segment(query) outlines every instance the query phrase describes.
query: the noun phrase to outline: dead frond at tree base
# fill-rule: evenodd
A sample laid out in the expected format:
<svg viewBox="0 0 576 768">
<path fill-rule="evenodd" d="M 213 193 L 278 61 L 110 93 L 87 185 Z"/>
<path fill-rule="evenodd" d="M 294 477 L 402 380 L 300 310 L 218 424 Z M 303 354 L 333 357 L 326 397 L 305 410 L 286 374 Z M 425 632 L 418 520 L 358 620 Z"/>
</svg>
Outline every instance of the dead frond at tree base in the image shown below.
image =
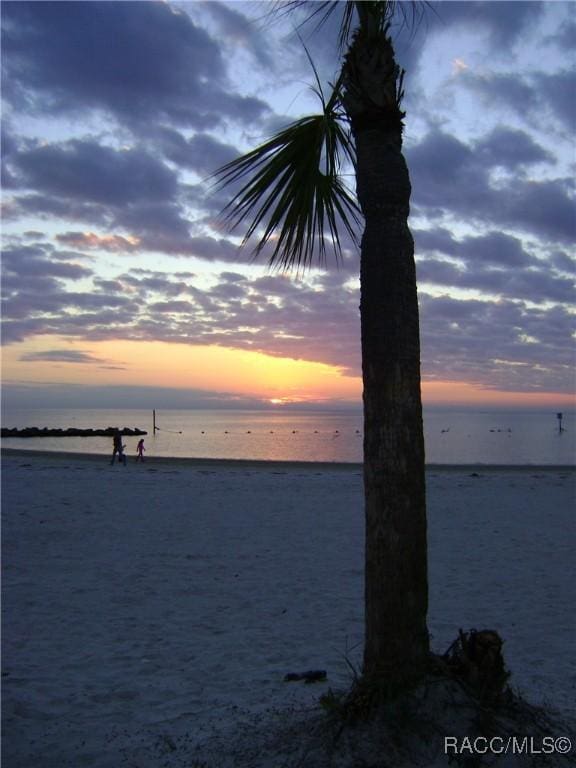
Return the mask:
<svg viewBox="0 0 576 768">
<path fill-rule="evenodd" d="M 458 637 L 452 644 L 441 658 L 445 663 L 447 672 L 461 683 L 484 704 L 497 703 L 509 695 L 508 682 L 510 674 L 506 667 L 502 651 L 503 641 L 495 630 L 472 630 L 465 632 L 460 629 Z"/>
<path fill-rule="evenodd" d="M 318 762 L 318 766 L 370 765 L 375 768 L 461 765 L 470 768 L 501 765 L 503 756 L 496 754 L 469 754 L 449 755 L 444 752 L 445 738 L 495 740 L 498 745 L 516 737 L 520 746 L 524 737 L 531 739 L 530 744 L 537 744 L 544 738 L 569 734 L 574 727 L 563 722 L 557 713 L 530 704 L 508 686 L 510 676 L 503 658 L 503 641 L 495 630 L 460 630 L 458 637 L 444 655 L 432 655 L 425 673 L 401 690 L 390 689 L 380 680 L 358 677 L 350 690 L 340 695 L 330 691 L 320 699 L 327 715 L 324 746 L 326 762 Z M 576 765 L 576 756 L 572 755 L 551 755 L 526 754 L 508 755 L 506 765 L 529 768 Z M 378 754 L 381 758 L 371 763 Z"/>
<path fill-rule="evenodd" d="M 460 630 L 458 638 L 454 641 L 443 656 L 431 655 L 428 662 L 419 675 L 413 674 L 409 677 L 401 678 L 394 669 L 388 675 L 384 669 L 377 675 L 360 675 L 356 677 L 350 690 L 344 695 L 336 696 L 331 690 L 321 698 L 320 703 L 327 712 L 345 724 L 368 720 L 374 712 L 380 712 L 394 705 L 412 692 L 426 686 L 430 680 L 438 677 L 454 680 L 483 706 L 495 705 L 507 701 L 510 691 L 507 684 L 510 674 L 506 668 L 502 652 L 503 641 L 495 630 L 471 630 L 467 632 Z"/>
</svg>

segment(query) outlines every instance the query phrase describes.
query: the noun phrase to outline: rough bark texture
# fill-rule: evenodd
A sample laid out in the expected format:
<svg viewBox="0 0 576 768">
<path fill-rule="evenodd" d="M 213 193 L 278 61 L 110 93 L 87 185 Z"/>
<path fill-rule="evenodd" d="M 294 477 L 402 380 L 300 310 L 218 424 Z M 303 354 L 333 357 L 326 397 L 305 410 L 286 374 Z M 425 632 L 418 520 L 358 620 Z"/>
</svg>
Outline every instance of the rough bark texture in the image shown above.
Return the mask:
<svg viewBox="0 0 576 768">
<path fill-rule="evenodd" d="M 396 86 L 399 74 L 387 33 L 368 39 L 356 35 L 345 63 L 347 98 L 344 103 L 350 116 L 357 147 L 357 194 L 366 220 L 361 247 L 361 313 L 364 402 L 364 471 L 366 527 L 366 626 L 364 675 L 382 677 L 393 687 L 402 686 L 423 668 L 429 649 L 427 626 L 427 559 L 424 448 L 420 384 L 419 322 L 413 240 L 407 224 L 411 188 L 408 171 L 401 149 L 402 114 L 398 105 Z"/>
</svg>

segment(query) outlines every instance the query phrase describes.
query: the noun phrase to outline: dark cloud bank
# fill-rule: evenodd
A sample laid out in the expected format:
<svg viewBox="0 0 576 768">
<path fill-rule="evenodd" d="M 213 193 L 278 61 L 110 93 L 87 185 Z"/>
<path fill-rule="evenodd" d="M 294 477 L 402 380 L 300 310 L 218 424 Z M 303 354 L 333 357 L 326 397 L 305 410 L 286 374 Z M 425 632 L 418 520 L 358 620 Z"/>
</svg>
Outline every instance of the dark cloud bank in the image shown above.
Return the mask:
<svg viewBox="0 0 576 768">
<path fill-rule="evenodd" d="M 351 243 L 341 271 L 316 273 L 301 281 L 243 269 L 249 258 L 214 223 L 214 214 L 227 199 L 204 182 L 212 171 L 238 154 L 230 135 L 260 135 L 283 117 L 260 96 L 234 93 L 227 68 L 230 51 L 242 49 L 255 71 L 275 70 L 270 33 L 264 26 L 247 23 L 243 5 L 195 4 L 189 14 L 164 2 L 4 3 L 2 11 L 2 63 L 4 110 L 2 149 L 6 239 L 3 258 L 3 340 L 6 345 L 44 334 L 83 342 L 88 352 L 67 357 L 58 349 L 44 353 L 38 364 L 106 365 L 89 354 L 89 342 L 119 338 L 219 345 L 338 365 L 346 375 L 359 375 L 357 256 Z M 413 180 L 413 225 L 417 247 L 422 319 L 424 378 L 464 380 L 503 390 L 571 392 L 573 385 L 572 301 L 574 269 L 571 254 L 575 232 L 573 177 L 560 162 L 554 141 L 545 142 L 535 126 L 544 114 L 552 136 L 574 135 L 574 73 L 562 65 L 575 33 L 561 13 L 547 44 L 558 53 L 558 70 L 515 71 L 513 58 L 497 72 L 464 73 L 456 86 L 476 98 L 479 110 L 501 110 L 491 129 L 472 139 L 454 135 L 442 127 L 442 115 L 421 114 L 429 128 L 407 142 L 406 153 Z M 550 4 L 516 3 L 448 3 L 418 32 L 433 41 L 436 30 L 482 28 L 487 32 L 488 57 L 521 44 L 523 34 L 534 35 Z M 104 279 L 97 271 L 101 253 L 118 255 L 117 275 Z M 406 59 L 418 73 L 425 65 L 426 47 L 409 47 Z M 195 272 L 204 261 L 215 269 L 214 284 L 208 289 Z M 138 254 L 156 254 L 157 270 L 138 267 Z M 163 255 L 181 257 L 182 270 L 161 269 Z M 41 124 L 68 125 L 67 130 L 43 135 Z M 330 49 L 318 38 L 318 56 L 326 58 Z M 411 99 L 410 114 L 418 115 L 418 101 Z M 38 131 L 20 129 L 27 122 Z"/>
</svg>

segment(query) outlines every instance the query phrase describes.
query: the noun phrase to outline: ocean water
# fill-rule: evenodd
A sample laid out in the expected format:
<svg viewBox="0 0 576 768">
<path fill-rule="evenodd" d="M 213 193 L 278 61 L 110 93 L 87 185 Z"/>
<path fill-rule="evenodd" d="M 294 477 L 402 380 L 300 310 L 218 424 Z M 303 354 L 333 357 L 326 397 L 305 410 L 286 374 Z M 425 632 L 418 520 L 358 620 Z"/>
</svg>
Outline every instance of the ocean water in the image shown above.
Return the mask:
<svg viewBox="0 0 576 768">
<path fill-rule="evenodd" d="M 156 412 L 157 431 L 154 435 L 152 410 L 103 410 L 44 409 L 3 413 L 2 427 L 29 427 L 78 428 L 135 427 L 149 431 L 145 438 L 146 456 L 268 460 L 339 462 L 362 462 L 362 411 L 302 411 L 164 410 Z M 559 434 L 557 414 L 553 411 L 482 411 L 425 409 L 424 420 L 427 464 L 576 465 L 576 418 L 573 412 L 563 414 L 564 431 Z M 2 440 L 4 447 L 111 455 L 112 442 L 109 438 L 87 437 L 81 438 L 10 438 Z M 135 455 L 138 437 L 125 437 L 127 455 Z"/>
</svg>

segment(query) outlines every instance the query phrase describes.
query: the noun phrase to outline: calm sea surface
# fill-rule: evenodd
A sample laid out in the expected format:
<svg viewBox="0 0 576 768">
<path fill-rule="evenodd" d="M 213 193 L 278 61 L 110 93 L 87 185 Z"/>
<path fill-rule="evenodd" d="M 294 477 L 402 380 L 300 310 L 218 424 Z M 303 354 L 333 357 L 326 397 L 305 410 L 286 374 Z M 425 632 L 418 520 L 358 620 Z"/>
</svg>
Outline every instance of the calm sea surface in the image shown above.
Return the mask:
<svg viewBox="0 0 576 768">
<path fill-rule="evenodd" d="M 96 410 L 49 409 L 5 412 L 1 423 L 5 427 L 104 428 L 110 426 L 139 428 L 149 431 L 145 440 L 146 456 L 339 462 L 360 462 L 362 458 L 362 415 L 360 411 L 333 412 L 284 410 L 280 411 L 166 410 L 156 412 L 157 433 L 153 434 L 152 411 L 134 410 Z M 433 464 L 574 465 L 576 456 L 576 419 L 574 413 L 564 413 L 563 422 L 564 431 L 559 434 L 557 414 L 553 411 L 529 412 L 430 410 L 425 411 L 426 461 Z M 109 438 L 89 437 L 85 438 L 13 438 L 2 440 L 5 447 L 61 451 L 111 454 L 112 442 Z M 135 455 L 138 437 L 125 437 L 127 455 Z"/>
</svg>

